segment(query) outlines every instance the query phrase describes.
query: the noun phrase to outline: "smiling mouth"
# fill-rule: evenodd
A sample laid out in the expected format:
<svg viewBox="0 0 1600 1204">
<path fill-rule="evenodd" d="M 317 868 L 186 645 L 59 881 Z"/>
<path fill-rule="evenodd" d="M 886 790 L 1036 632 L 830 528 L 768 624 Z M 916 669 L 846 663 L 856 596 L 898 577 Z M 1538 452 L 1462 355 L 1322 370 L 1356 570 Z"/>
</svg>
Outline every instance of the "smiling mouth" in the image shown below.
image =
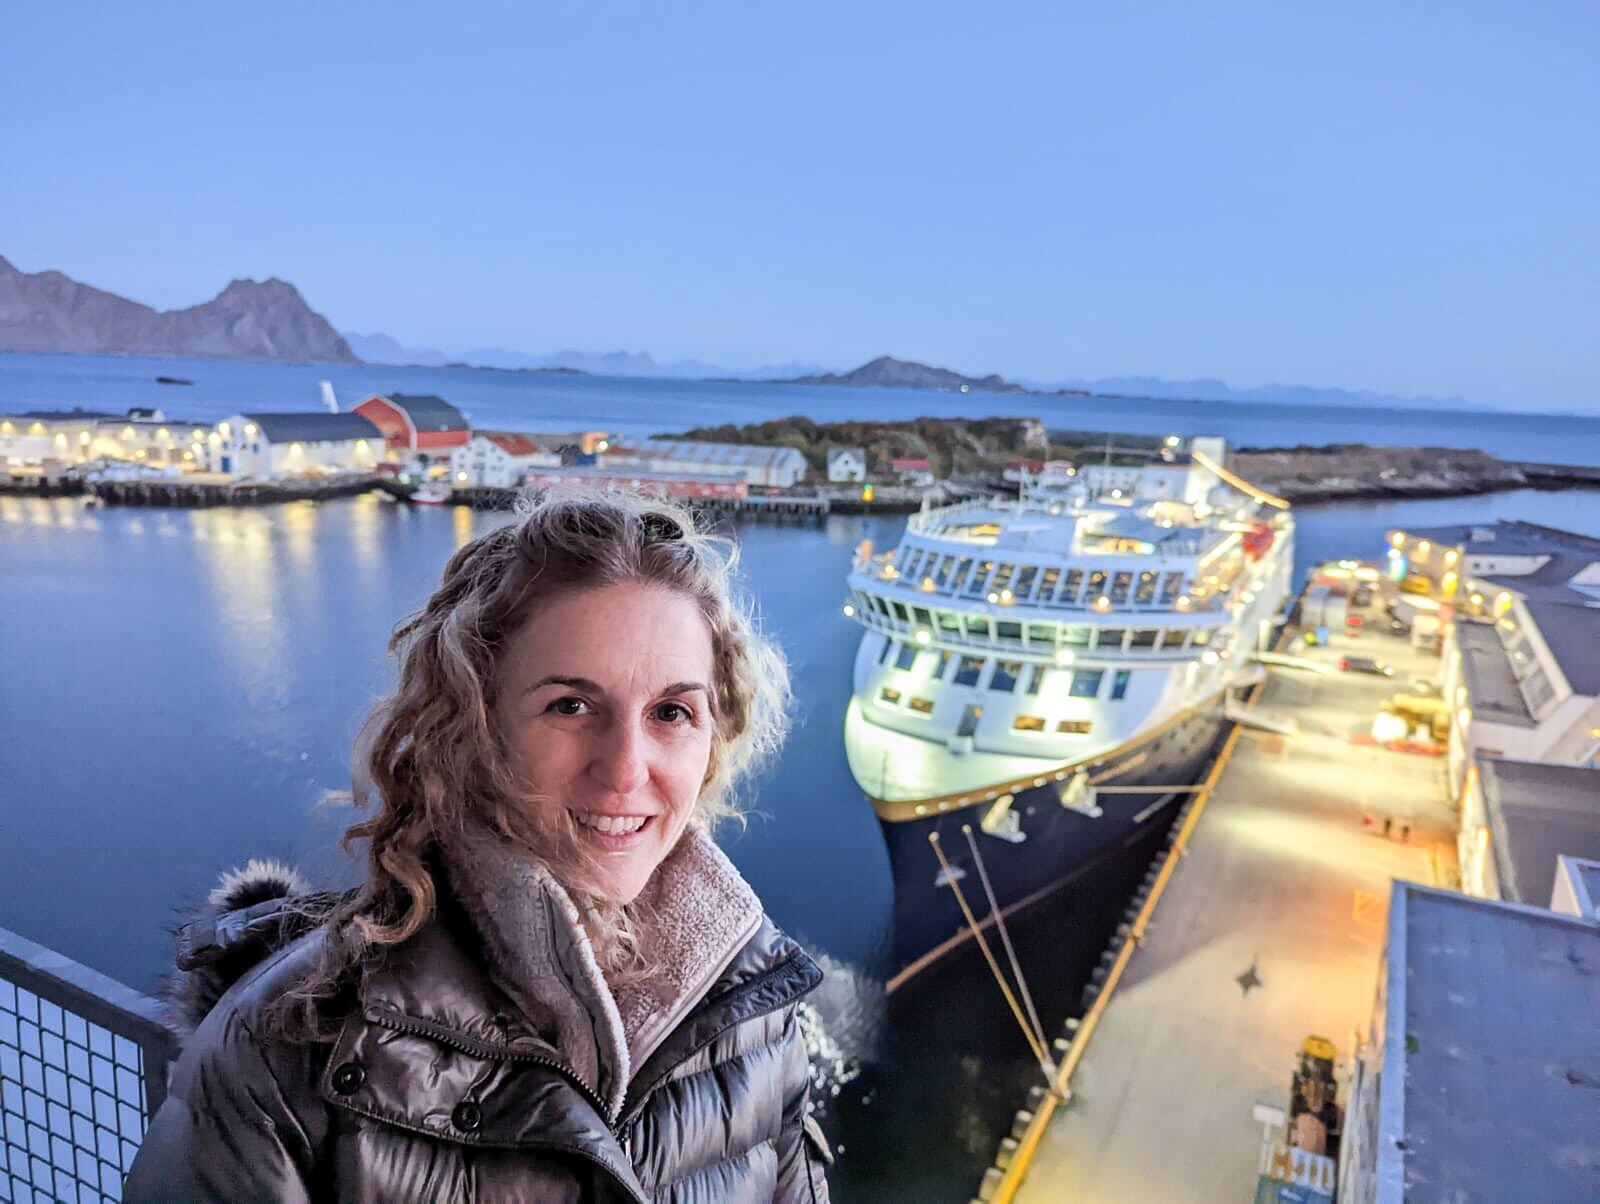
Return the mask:
<svg viewBox="0 0 1600 1204">
<path fill-rule="evenodd" d="M 649 816 L 609 816 L 579 811 L 569 808 L 569 813 L 580 826 L 599 835 L 615 837 L 624 837 L 640 831 L 648 825 L 653 817 Z"/>
</svg>

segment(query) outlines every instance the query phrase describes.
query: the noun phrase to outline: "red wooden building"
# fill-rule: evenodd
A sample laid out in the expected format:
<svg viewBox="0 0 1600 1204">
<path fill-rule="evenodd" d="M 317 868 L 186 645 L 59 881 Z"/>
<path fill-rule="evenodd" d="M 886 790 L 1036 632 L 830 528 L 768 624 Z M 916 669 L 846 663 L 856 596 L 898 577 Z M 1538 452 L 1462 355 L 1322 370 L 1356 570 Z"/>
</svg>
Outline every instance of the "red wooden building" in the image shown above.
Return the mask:
<svg viewBox="0 0 1600 1204">
<path fill-rule="evenodd" d="M 468 442 L 471 432 L 466 418 L 456 407 L 434 395 L 373 395 L 354 407 L 354 412 L 365 417 L 381 430 L 392 452 L 427 453 L 445 453 Z"/>
</svg>

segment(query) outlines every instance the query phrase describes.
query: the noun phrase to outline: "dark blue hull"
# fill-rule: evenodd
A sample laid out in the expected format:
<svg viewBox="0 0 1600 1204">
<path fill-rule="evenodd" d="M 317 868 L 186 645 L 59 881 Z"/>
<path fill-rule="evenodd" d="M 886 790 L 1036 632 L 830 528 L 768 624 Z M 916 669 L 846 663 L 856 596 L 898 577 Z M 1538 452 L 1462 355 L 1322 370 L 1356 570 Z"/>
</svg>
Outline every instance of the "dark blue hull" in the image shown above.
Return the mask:
<svg viewBox="0 0 1600 1204">
<path fill-rule="evenodd" d="M 980 923 L 990 913 L 962 826 L 970 825 L 999 904 L 1009 914 L 1043 898 L 1095 860 L 1147 835 L 1153 827 L 1168 824 L 1188 793 L 1173 793 L 1169 787 L 1198 783 L 1213 762 L 1226 726 L 1220 696 L 1213 706 L 1200 709 L 1091 769 L 1098 786 L 1152 786 L 1149 791 L 1097 795 L 1098 818 L 1064 807 L 1052 785 L 1017 792 L 1013 807 L 1027 840 L 1015 843 L 985 834 L 979 829 L 985 806 L 903 822 L 881 822 L 895 881 L 894 966 L 898 982 L 971 936 L 952 889 L 936 880 L 941 868 L 928 836 L 936 831 L 946 860 L 966 873 L 958 882 Z"/>
</svg>

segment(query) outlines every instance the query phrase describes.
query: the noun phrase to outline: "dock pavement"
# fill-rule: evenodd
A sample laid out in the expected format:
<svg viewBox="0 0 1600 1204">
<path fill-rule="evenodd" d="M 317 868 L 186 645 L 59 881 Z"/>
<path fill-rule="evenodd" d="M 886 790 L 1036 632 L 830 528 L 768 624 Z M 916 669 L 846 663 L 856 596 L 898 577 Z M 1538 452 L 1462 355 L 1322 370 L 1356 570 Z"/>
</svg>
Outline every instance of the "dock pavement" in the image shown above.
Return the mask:
<svg viewBox="0 0 1600 1204">
<path fill-rule="evenodd" d="M 1456 816 L 1447 794 L 1444 759 L 1362 744 L 1383 699 L 1438 671 L 1439 661 L 1386 630 L 1381 608 L 1372 608 L 1362 635 L 1296 654 L 1332 666 L 1344 655 L 1375 657 L 1394 667 L 1394 677 L 1273 668 L 1255 697 L 1258 711 L 1298 725 L 1292 736 L 1242 729 L 1120 981 L 1114 984 L 1070 1082 L 1070 1102 L 1052 1113 L 1031 1151 L 1015 1200 L 1030 1204 L 1064 1201 L 1228 1201 L 1254 1198 L 1262 1128 L 1252 1117 L 1257 1102 L 1286 1108 L 1297 1051 L 1310 1033 L 1334 1041 L 1341 1080 L 1373 1006 L 1391 880 L 1454 885 Z"/>
</svg>

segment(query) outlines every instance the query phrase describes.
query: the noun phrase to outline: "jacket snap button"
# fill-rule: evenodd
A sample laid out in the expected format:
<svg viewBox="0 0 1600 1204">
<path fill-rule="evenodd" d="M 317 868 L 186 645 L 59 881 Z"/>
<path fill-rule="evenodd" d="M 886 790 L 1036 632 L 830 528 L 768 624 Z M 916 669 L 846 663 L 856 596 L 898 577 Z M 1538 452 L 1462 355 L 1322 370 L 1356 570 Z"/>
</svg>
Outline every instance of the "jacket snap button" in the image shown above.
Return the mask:
<svg viewBox="0 0 1600 1204">
<path fill-rule="evenodd" d="M 332 1087 L 343 1096 L 353 1094 L 363 1084 L 365 1075 L 363 1068 L 355 1062 L 348 1062 L 339 1066 L 332 1075 Z"/>
<path fill-rule="evenodd" d="M 452 1115 L 453 1124 L 462 1131 L 471 1132 L 477 1130 L 481 1123 L 482 1117 L 479 1105 L 469 1100 L 463 1102 L 456 1107 Z"/>
</svg>

